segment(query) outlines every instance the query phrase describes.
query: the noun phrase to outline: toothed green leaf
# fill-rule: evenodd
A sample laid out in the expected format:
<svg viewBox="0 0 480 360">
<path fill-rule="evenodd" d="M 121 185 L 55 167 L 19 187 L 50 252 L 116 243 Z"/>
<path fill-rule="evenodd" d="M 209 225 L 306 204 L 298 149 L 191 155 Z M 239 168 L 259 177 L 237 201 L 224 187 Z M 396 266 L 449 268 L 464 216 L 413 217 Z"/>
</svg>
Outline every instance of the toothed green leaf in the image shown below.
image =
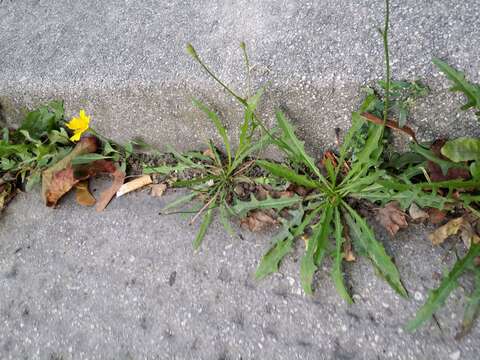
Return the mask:
<svg viewBox="0 0 480 360">
<path fill-rule="evenodd" d="M 301 260 L 300 269 L 300 280 L 303 288 L 306 294 L 312 294 L 312 288 L 313 276 L 322 259 L 326 249 L 332 217 L 333 211 L 333 206 L 328 205 L 322 214 L 321 218 L 316 226 L 312 235 L 308 241 L 306 251 Z"/>
<path fill-rule="evenodd" d="M 462 106 L 462 110 L 466 110 L 473 107 L 480 109 L 480 87 L 478 84 L 474 84 L 466 80 L 464 73 L 457 70 L 452 67 L 440 59 L 434 58 L 432 61 L 440 70 L 442 72 L 446 75 L 449 80 L 453 82 L 453 85 L 450 90 L 454 92 L 456 91 L 461 92 L 465 95 L 467 99 L 467 103 Z"/>
<path fill-rule="evenodd" d="M 232 207 L 232 211 L 239 216 L 244 216 L 248 211 L 260 209 L 275 209 L 279 210 L 293 205 L 298 204 L 302 201 L 302 198 L 297 195 L 290 197 L 273 198 L 269 197 L 263 200 L 257 200 L 252 193 L 250 201 L 239 201 Z"/>
<path fill-rule="evenodd" d="M 404 297 L 408 296 L 406 291 L 401 282 L 400 275 L 396 267 L 389 256 L 387 254 L 382 244 L 376 240 L 373 231 L 363 218 L 345 202 L 341 202 L 347 211 L 344 214 L 346 220 L 349 227 L 351 237 L 355 245 L 359 247 L 368 257 L 381 275 L 397 293 Z"/>
<path fill-rule="evenodd" d="M 474 160 L 480 160 L 480 138 L 463 137 L 452 140 L 447 141 L 441 149 L 441 153 L 445 156 L 452 161 L 457 162 L 467 161 Z"/>
</svg>

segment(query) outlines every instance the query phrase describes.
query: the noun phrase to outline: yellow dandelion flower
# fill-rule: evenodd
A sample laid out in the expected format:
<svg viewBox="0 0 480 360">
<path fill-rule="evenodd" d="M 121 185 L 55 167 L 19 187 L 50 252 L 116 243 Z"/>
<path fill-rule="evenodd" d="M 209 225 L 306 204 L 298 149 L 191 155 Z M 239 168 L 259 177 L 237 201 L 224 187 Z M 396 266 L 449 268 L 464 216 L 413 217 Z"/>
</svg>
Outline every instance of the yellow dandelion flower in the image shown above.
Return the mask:
<svg viewBox="0 0 480 360">
<path fill-rule="evenodd" d="M 69 129 L 74 131 L 74 134 L 70 138 L 71 141 L 76 142 L 74 141 L 79 141 L 82 134 L 88 130 L 89 130 L 89 127 L 90 117 L 86 115 L 85 111 L 82 109 L 79 113 L 79 117 L 73 117 L 66 125 Z"/>
</svg>

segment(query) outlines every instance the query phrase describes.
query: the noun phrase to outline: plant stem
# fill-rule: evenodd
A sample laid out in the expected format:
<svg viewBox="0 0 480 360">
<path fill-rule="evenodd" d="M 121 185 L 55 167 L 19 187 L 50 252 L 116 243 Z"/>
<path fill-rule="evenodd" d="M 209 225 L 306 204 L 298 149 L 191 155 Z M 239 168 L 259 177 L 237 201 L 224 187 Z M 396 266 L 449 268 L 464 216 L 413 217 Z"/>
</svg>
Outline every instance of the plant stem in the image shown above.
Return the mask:
<svg viewBox="0 0 480 360">
<path fill-rule="evenodd" d="M 391 73 L 389 57 L 388 35 L 389 23 L 389 0 L 385 0 L 385 19 L 383 33 L 382 31 L 384 50 L 384 55 L 386 72 L 386 76 L 385 83 L 386 83 L 385 90 L 385 96 L 383 116 L 384 124 L 387 122 L 388 118 L 389 103 L 390 89 L 390 83 Z"/>
<path fill-rule="evenodd" d="M 187 46 L 187 51 L 203 68 L 215 81 L 219 84 L 229 93 L 242 104 L 242 105 L 247 106 L 247 101 L 238 95 L 220 80 L 209 68 L 200 58 L 193 47 L 189 43 Z"/>
<path fill-rule="evenodd" d="M 241 42 L 240 47 L 241 47 L 243 52 L 245 65 L 246 69 L 247 83 L 247 97 L 248 99 L 251 95 L 251 81 L 250 64 L 247 51 L 246 50 L 246 46 L 244 42 Z"/>
</svg>

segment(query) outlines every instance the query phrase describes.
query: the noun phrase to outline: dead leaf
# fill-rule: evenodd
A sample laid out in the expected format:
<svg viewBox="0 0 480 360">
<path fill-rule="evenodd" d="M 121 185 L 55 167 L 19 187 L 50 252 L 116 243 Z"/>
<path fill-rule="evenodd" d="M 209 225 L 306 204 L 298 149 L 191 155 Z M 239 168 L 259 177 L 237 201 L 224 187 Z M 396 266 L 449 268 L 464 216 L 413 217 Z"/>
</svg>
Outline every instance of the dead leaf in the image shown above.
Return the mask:
<svg viewBox="0 0 480 360">
<path fill-rule="evenodd" d="M 92 137 L 85 137 L 80 140 L 72 151 L 68 155 L 46 170 L 42 174 L 42 196 L 46 205 L 49 206 L 55 206 L 60 198 L 72 188 L 78 182 L 86 178 L 87 177 L 78 177 L 74 176 L 74 170 L 72 166 L 72 161 L 75 157 L 83 154 L 92 153 L 96 151 L 98 147 L 96 138 Z"/>
<path fill-rule="evenodd" d="M 292 191 L 298 195 L 301 196 L 305 196 L 311 191 L 303 186 L 291 183 L 288 187 L 287 189 L 288 191 Z"/>
<path fill-rule="evenodd" d="M 141 188 L 152 183 L 152 179 L 150 175 L 144 175 L 142 176 L 137 178 L 122 185 L 116 194 L 116 197 L 119 197 L 130 192 Z"/>
<path fill-rule="evenodd" d="M 402 132 L 408 135 L 416 142 L 418 142 L 415 135 L 415 132 L 409 127 L 408 126 L 400 127 L 396 121 L 390 120 L 386 120 L 388 121 L 384 125 L 388 127 Z M 372 114 L 368 113 L 362 113 L 361 115 L 368 120 L 378 125 L 382 125 L 384 124 L 384 120 L 377 117 Z"/>
<path fill-rule="evenodd" d="M 159 184 L 155 184 L 151 186 L 151 196 L 158 197 L 162 197 L 165 192 L 167 188 L 167 186 L 165 183 L 161 183 Z"/>
<path fill-rule="evenodd" d="M 472 242 L 476 244 L 480 242 L 480 236 L 476 233 L 474 225 L 464 216 L 450 220 L 444 225 L 440 227 L 433 232 L 429 235 L 429 239 L 433 245 L 437 245 L 441 244 L 450 236 L 455 235 L 459 235 L 466 247 L 469 248 Z"/>
<path fill-rule="evenodd" d="M 203 152 L 203 155 L 208 157 L 212 159 L 212 160 L 216 160 L 215 155 L 211 149 L 209 148 L 207 149 Z"/>
<path fill-rule="evenodd" d="M 83 206 L 93 206 L 96 202 L 96 200 L 90 192 L 88 186 L 88 180 L 79 182 L 75 185 L 76 195 L 76 199 L 77 203 Z"/>
<path fill-rule="evenodd" d="M 272 197 L 275 198 L 289 198 L 294 196 L 296 194 L 292 191 L 286 190 L 284 191 L 278 191 L 272 192 Z"/>
<path fill-rule="evenodd" d="M 429 218 L 429 214 L 425 211 L 420 208 L 417 204 L 413 203 L 412 203 L 409 209 L 409 214 L 410 216 L 413 221 L 422 222 Z"/>
<path fill-rule="evenodd" d="M 464 225 L 466 221 L 463 217 L 459 217 L 451 220 L 444 225 L 438 228 L 428 236 L 429 240 L 431 241 L 433 245 L 439 245 L 443 243 L 448 237 L 452 235 L 456 235 Z"/>
<path fill-rule="evenodd" d="M 97 212 L 100 212 L 104 210 L 120 188 L 123 184 L 125 178 L 125 174 L 120 170 L 118 169 L 112 174 L 114 178 L 111 187 L 103 191 L 100 195 L 99 201 L 97 202 L 96 209 Z"/>
<path fill-rule="evenodd" d="M 338 165 L 338 160 L 335 154 L 331 150 L 327 150 L 323 155 L 321 162 L 322 166 L 325 167 L 327 161 L 330 161 L 331 164 L 335 169 Z"/>
<path fill-rule="evenodd" d="M 406 220 L 406 214 L 399 208 L 399 204 L 396 201 L 387 203 L 383 208 L 378 209 L 376 216 L 377 219 L 384 228 L 393 236 L 402 228 L 408 227 L 408 224 Z"/>
<path fill-rule="evenodd" d="M 264 200 L 268 197 L 270 193 L 264 186 L 258 185 L 257 185 L 255 189 L 255 195 L 256 199 L 260 201 Z"/>
<path fill-rule="evenodd" d="M 269 226 L 277 224 L 277 221 L 271 216 L 265 212 L 260 210 L 256 210 L 249 213 L 247 217 L 241 219 L 240 223 L 242 227 L 246 228 L 251 231 L 259 231 Z"/>
<path fill-rule="evenodd" d="M 446 216 L 446 212 L 435 208 L 428 208 L 427 210 L 429 217 L 429 219 L 430 223 L 435 224 L 439 224 L 443 222 Z"/>
</svg>

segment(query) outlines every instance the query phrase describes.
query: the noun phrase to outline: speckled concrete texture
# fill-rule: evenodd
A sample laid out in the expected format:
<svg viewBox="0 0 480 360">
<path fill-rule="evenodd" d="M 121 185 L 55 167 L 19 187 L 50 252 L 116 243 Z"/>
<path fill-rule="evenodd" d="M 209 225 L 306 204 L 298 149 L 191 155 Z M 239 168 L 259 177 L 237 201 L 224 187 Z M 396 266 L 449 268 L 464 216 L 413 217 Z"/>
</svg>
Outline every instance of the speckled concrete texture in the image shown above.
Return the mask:
<svg viewBox="0 0 480 360">
<path fill-rule="evenodd" d="M 282 265 L 280 273 L 258 282 L 252 277 L 258 260 L 268 247 L 271 235 L 240 232 L 231 238 L 216 221 L 211 228 L 200 251 L 194 254 L 191 244 L 197 229 L 179 215 L 158 216 L 159 209 L 175 197 L 172 193 L 161 199 L 151 197 L 145 193 L 131 194 L 113 201 L 104 213 L 98 214 L 92 209 L 79 207 L 71 194 L 63 200 L 59 209 L 44 208 L 37 193 L 20 195 L 0 218 L 0 335 L 0 358 L 8 359 L 276 359 L 479 359 L 480 326 L 475 327 L 472 334 L 458 343 L 453 338 L 460 321 L 466 293 L 472 286 L 471 279 L 466 279 L 437 315 L 440 328 L 432 321 L 413 335 L 402 328 L 427 297 L 427 289 L 437 284 L 440 272 L 454 261 L 454 254 L 446 249 L 454 244 L 450 241 L 445 249 L 431 246 L 426 238 L 427 229 L 417 225 L 399 233 L 395 240 L 389 239 L 385 232 L 377 228 L 377 233 L 396 262 L 411 297 L 408 301 L 400 298 L 377 276 L 368 262 L 361 260 L 347 266 L 345 272 L 356 303 L 348 307 L 337 295 L 329 276 L 330 264 L 326 263 L 315 279 L 315 296 L 304 296 L 298 280 L 299 259 L 303 251 L 302 241 Z"/>
<path fill-rule="evenodd" d="M 270 82 L 261 115 L 271 124 L 274 107 L 282 107 L 289 113 L 312 148 L 316 150 L 333 142 L 333 127 L 348 127 L 351 112 L 361 99 L 360 88 L 380 78 L 383 72 L 381 39 L 377 31 L 383 20 L 383 0 L 340 1 L 336 0 L 306 1 L 209 1 L 205 0 L 185 1 L 28 1 L 16 0 L 0 2 L 0 99 L 8 122 L 18 121 L 20 106 L 31 106 L 53 98 L 65 99 L 69 115 L 83 108 L 93 115 L 93 125 L 113 138 L 124 140 L 138 135 L 158 145 L 169 143 L 185 148 L 195 147 L 210 137 L 215 137 L 213 125 L 191 105 L 191 96 L 198 96 L 220 112 L 234 135 L 241 119 L 240 108 L 208 78 L 184 51 L 186 42 L 193 43 L 201 55 L 227 84 L 242 89 L 245 79 L 239 42 L 245 41 L 250 49 L 255 85 Z M 416 111 L 410 122 L 421 138 L 459 133 L 472 124 L 473 114 L 458 113 L 460 97 L 447 93 L 448 81 L 431 65 L 431 57 L 437 56 L 466 71 L 473 80 L 480 79 L 479 0 L 404 1 L 391 3 L 391 51 L 394 77 L 398 79 L 423 79 L 433 89 L 430 96 L 418 102 Z"/>
</svg>

